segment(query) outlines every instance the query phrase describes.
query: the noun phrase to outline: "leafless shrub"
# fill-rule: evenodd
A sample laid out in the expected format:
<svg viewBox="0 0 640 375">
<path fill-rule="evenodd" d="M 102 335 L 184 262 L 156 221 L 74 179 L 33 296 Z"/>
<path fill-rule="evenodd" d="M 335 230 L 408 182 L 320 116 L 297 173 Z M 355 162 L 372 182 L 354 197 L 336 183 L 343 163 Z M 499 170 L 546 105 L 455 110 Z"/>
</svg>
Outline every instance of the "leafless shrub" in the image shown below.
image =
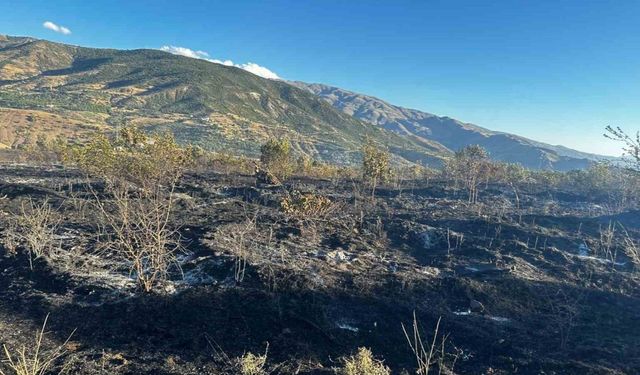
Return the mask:
<svg viewBox="0 0 640 375">
<path fill-rule="evenodd" d="M 86 219 L 87 215 L 87 211 L 91 205 L 91 201 L 86 197 L 84 193 L 74 190 L 72 182 L 69 182 L 67 198 L 64 202 L 71 205 L 72 209 L 76 212 L 81 219 Z"/>
<path fill-rule="evenodd" d="M 606 126 L 606 130 L 605 137 L 622 143 L 624 144 L 624 150 L 627 155 L 631 157 L 631 162 L 636 170 L 640 170 L 640 132 L 636 132 L 636 134 L 629 135 L 619 127 Z"/>
<path fill-rule="evenodd" d="M 214 242 L 215 246 L 228 252 L 234 255 L 235 259 L 234 268 L 234 280 L 239 283 L 244 280 L 247 263 L 251 260 L 257 247 L 256 239 L 257 229 L 255 216 L 253 217 L 248 217 L 244 222 L 240 223 L 229 224 L 222 227 L 214 234 Z"/>
<path fill-rule="evenodd" d="M 47 315 L 40 331 L 36 335 L 33 345 L 30 350 L 25 346 L 18 350 L 12 351 L 4 344 L 3 349 L 7 372 L 0 367 L 0 375 L 42 375 L 49 374 L 54 364 L 66 354 L 66 346 L 75 331 L 71 334 L 63 344 L 51 350 L 44 350 L 43 345 L 43 341 L 45 334 L 45 330 L 49 316 Z M 64 368 L 57 373 L 62 373 Z"/>
<path fill-rule="evenodd" d="M 53 209 L 48 200 L 38 203 L 31 199 L 26 200 L 28 201 L 22 203 L 20 213 L 11 217 L 9 225 L 4 234 L 4 247 L 11 252 L 15 252 L 18 247 L 22 245 L 27 250 L 31 269 L 33 269 L 33 260 L 44 256 L 48 256 L 54 247 L 54 235 L 59 225 L 59 220 L 57 217 L 57 212 Z"/>
<path fill-rule="evenodd" d="M 439 331 L 441 318 L 438 319 L 431 342 L 424 342 L 418 322 L 414 311 L 411 332 L 402 324 L 403 331 L 413 354 L 414 354 L 417 367 L 416 372 L 419 375 L 428 375 L 432 369 L 438 368 L 438 374 L 447 373 L 452 373 L 458 358 L 462 352 L 457 348 L 455 354 L 449 355 L 446 350 L 446 344 L 448 339 L 448 335 L 439 336 Z"/>
<path fill-rule="evenodd" d="M 558 333 L 559 339 L 559 346 L 561 350 L 566 350 L 576 324 L 576 320 L 582 311 L 582 302 L 586 295 L 585 291 L 570 291 L 567 287 L 561 286 L 554 290 L 544 290 L 541 294 L 545 300 L 550 313 L 547 318 L 550 326 Z"/>
<path fill-rule="evenodd" d="M 22 236 L 31 252 L 37 257 L 45 255 L 47 251 L 51 249 L 55 232 L 60 222 L 55 218 L 56 213 L 47 200 L 38 205 L 33 200 L 29 199 L 27 204 L 23 203 L 21 213 L 18 222 L 22 230 Z"/>
<path fill-rule="evenodd" d="M 175 264 L 175 257 L 181 246 L 177 228 L 171 228 L 169 221 L 173 205 L 173 198 L 159 198 L 145 199 L 133 196 L 124 190 L 114 191 L 112 193 L 112 201 L 106 202 L 99 199 L 95 202 L 108 229 L 100 239 L 104 249 L 113 251 L 131 263 L 131 271 L 144 291 L 151 292 L 155 286 L 167 279 L 170 267 Z"/>
</svg>

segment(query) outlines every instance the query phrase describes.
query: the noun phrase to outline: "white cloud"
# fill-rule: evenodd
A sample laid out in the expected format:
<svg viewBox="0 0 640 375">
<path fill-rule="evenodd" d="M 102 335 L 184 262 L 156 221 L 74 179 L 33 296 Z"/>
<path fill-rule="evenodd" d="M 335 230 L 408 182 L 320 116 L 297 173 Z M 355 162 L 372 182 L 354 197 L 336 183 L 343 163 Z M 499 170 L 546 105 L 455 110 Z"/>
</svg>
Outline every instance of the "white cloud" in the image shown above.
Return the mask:
<svg viewBox="0 0 640 375">
<path fill-rule="evenodd" d="M 230 60 L 211 59 L 206 51 L 196 51 L 188 48 L 168 45 L 160 47 L 160 50 L 174 54 L 193 58 L 202 59 L 210 62 L 239 68 L 264 78 L 273 79 L 280 79 L 280 77 L 274 72 L 267 68 L 251 62 L 241 64 L 237 64 Z"/>
<path fill-rule="evenodd" d="M 68 35 L 71 34 L 71 30 L 63 26 L 58 25 L 50 21 L 47 21 L 43 23 L 43 27 L 45 28 L 64 35 Z"/>
<path fill-rule="evenodd" d="M 266 78 L 273 79 L 279 79 L 280 77 L 274 72 L 267 68 L 251 62 L 244 64 L 234 65 L 241 68 L 256 75 Z"/>
<path fill-rule="evenodd" d="M 208 60 L 208 53 L 201 51 L 195 51 L 187 48 L 175 46 L 162 46 L 160 50 L 174 54 L 188 57 Z"/>
</svg>

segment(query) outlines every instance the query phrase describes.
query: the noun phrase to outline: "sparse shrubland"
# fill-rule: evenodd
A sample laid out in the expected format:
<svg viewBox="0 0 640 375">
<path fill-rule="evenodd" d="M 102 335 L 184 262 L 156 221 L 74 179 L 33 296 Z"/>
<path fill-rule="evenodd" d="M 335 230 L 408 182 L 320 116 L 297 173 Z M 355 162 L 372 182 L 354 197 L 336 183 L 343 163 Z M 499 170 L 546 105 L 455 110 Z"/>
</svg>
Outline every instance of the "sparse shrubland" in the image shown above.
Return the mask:
<svg viewBox="0 0 640 375">
<path fill-rule="evenodd" d="M 522 139 L 480 130 L 455 121 L 399 108 L 399 117 L 390 117 L 375 99 L 349 93 L 349 104 L 363 100 L 367 111 L 355 111 L 355 116 L 378 116 L 378 125 L 390 120 L 410 133 L 417 124 L 426 131 L 405 137 L 351 117 L 311 93 L 278 80 L 263 79 L 236 68 L 148 49 L 127 51 L 99 50 L 0 35 L 0 69 L 6 76 L 0 80 L 0 152 L 27 164 L 0 166 L 0 374 L 8 375 L 101 374 L 329 375 L 448 374 L 640 374 L 638 311 L 640 307 L 640 135 L 608 127 L 608 136 L 626 147 L 630 163 L 588 163 L 592 156 L 527 144 Z M 495 162 L 492 157 L 521 161 L 530 167 L 582 168 L 578 171 L 528 170 L 517 164 Z M 472 135 L 500 156 L 473 145 L 451 154 L 452 144 L 461 144 Z M 57 316 L 33 338 L 31 332 L 48 310 Z M 328 101 L 345 100 L 339 91 L 322 88 Z M 75 342 L 64 341 L 76 326 Z M 432 140 L 445 135 L 447 145 Z M 86 138 L 96 130 L 107 135 Z M 279 133 L 289 136 L 265 141 Z"/>
<path fill-rule="evenodd" d="M 2 210 L 13 214 L 0 217 L 2 233 L 0 292 L 0 336 L 15 360 L 20 353 L 11 350 L 24 344 L 14 327 L 36 319 L 39 311 L 55 311 L 66 318 L 48 328 L 56 342 L 62 342 L 72 328 L 79 325 L 77 354 L 56 360 L 53 372 L 66 362 L 70 374 L 127 373 L 313 374 L 336 373 L 349 375 L 518 373 L 633 373 L 640 365 L 634 328 L 638 308 L 639 230 L 636 171 L 602 163 L 580 172 L 530 171 L 518 165 L 494 162 L 480 149 L 462 151 L 440 171 L 417 165 L 395 164 L 383 148 L 372 144 L 366 168 L 328 165 L 289 152 L 287 159 L 293 171 L 279 185 L 263 184 L 240 168 L 265 167 L 269 163 L 177 145 L 169 135 L 147 135 L 126 126 L 115 138 L 98 137 L 87 144 L 67 147 L 67 168 L 5 167 L 0 192 Z M 53 241 L 57 262 L 38 263 L 32 273 L 23 255 L 29 252 L 19 220 L 48 211 L 53 219 L 44 225 Z M 268 359 L 262 343 L 271 342 Z M 271 144 L 269 154 L 285 148 Z M 401 324 L 414 310 L 413 322 Z M 426 331 L 417 321 L 430 322 Z"/>
</svg>

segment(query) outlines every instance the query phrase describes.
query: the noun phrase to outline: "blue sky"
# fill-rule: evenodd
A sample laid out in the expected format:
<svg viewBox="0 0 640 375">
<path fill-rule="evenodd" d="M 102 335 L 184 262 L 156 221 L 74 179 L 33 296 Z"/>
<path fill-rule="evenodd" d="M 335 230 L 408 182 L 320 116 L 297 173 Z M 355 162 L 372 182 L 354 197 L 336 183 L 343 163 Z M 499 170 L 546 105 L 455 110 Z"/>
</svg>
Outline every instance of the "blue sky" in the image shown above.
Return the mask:
<svg viewBox="0 0 640 375">
<path fill-rule="evenodd" d="M 211 59 L 230 60 L 239 65 L 251 62 L 274 72 L 282 78 L 325 83 L 383 98 L 392 103 L 452 117 L 496 130 L 511 132 L 554 144 L 561 144 L 581 150 L 607 154 L 619 154 L 620 146 L 601 137 L 605 125 L 614 124 L 635 132 L 640 126 L 640 1 L 373 1 L 294 0 L 290 1 L 62 1 L 0 0 L 0 33 L 31 36 L 84 46 L 122 48 L 154 48 L 173 46 L 206 52 Z M 45 20 L 58 26 L 57 31 L 43 27 Z M 60 27 L 69 28 L 66 35 Z"/>
</svg>

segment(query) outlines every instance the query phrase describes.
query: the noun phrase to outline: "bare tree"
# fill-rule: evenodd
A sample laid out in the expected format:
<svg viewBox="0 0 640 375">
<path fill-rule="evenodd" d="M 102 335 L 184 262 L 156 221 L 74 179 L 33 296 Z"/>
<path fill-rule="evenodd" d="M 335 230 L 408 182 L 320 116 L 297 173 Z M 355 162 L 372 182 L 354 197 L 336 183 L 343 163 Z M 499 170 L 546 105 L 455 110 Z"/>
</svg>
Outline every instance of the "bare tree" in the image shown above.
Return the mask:
<svg viewBox="0 0 640 375">
<path fill-rule="evenodd" d="M 422 336 L 420 327 L 415 312 L 414 312 L 411 332 L 410 333 L 402 323 L 402 328 L 411 350 L 415 357 L 417 367 L 416 372 L 419 375 L 428 375 L 432 369 L 437 368 L 439 374 L 452 372 L 459 356 L 462 352 L 457 348 L 455 354 L 449 355 L 446 350 L 446 344 L 448 339 L 448 335 L 443 335 L 439 337 L 439 333 L 441 318 L 438 319 L 431 342 L 425 342 Z"/>
<path fill-rule="evenodd" d="M 624 145 L 623 149 L 625 153 L 631 157 L 634 165 L 635 169 L 640 169 L 640 130 L 634 135 L 629 135 L 619 127 L 606 126 L 606 130 L 605 137 L 616 141 L 622 142 Z"/>
</svg>

